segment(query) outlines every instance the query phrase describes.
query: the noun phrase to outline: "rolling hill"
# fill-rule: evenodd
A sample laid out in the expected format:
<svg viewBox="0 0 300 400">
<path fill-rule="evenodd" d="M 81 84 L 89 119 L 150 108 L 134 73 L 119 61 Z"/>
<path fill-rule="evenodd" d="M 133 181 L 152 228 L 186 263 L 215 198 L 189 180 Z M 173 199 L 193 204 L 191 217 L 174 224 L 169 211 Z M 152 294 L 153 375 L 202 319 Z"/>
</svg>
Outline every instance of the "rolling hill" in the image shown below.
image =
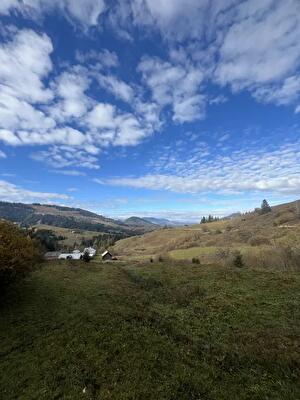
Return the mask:
<svg viewBox="0 0 300 400">
<path fill-rule="evenodd" d="M 232 219 L 226 219 L 210 223 L 182 227 L 164 228 L 150 232 L 138 237 L 134 237 L 118 241 L 113 248 L 114 253 L 120 257 L 136 260 L 164 255 L 177 259 L 191 259 L 197 257 L 202 263 L 214 263 L 217 258 L 221 258 L 225 251 L 239 251 L 248 259 L 251 265 L 257 263 L 259 257 L 261 262 L 269 262 L 278 249 L 282 249 L 283 254 L 289 247 L 295 250 L 300 249 L 300 218 L 296 201 L 273 207 L 271 212 L 261 215 L 257 212 L 252 212 L 241 215 L 237 215 Z M 287 255 L 282 254 L 277 257 L 283 259 Z"/>
<path fill-rule="evenodd" d="M 146 219 L 138 217 L 133 216 L 129 218 L 128 218 L 125 220 L 124 221 L 125 224 L 129 226 L 137 226 L 155 228 L 159 228 L 159 224 L 156 224 Z"/>
<path fill-rule="evenodd" d="M 0 202 L 0 218 L 12 221 L 26 227 L 38 226 L 54 227 L 103 233 L 123 234 L 125 236 L 129 236 L 143 233 L 157 228 L 157 226 L 146 221 L 142 225 L 139 221 L 135 224 L 133 219 L 129 224 L 102 216 L 95 213 L 78 208 L 64 207 L 55 205 L 31 204 Z"/>
</svg>

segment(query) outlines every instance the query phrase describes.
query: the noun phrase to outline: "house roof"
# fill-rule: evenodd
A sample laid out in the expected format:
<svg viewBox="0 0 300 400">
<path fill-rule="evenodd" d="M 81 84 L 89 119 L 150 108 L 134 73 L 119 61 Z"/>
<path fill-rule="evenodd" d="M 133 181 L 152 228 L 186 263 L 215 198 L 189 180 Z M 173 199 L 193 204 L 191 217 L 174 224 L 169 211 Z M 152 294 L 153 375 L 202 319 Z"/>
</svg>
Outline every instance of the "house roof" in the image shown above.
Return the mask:
<svg viewBox="0 0 300 400">
<path fill-rule="evenodd" d="M 100 255 L 103 257 L 108 254 L 111 255 L 111 253 L 110 252 L 106 250 L 107 251 L 105 251 Z"/>
</svg>

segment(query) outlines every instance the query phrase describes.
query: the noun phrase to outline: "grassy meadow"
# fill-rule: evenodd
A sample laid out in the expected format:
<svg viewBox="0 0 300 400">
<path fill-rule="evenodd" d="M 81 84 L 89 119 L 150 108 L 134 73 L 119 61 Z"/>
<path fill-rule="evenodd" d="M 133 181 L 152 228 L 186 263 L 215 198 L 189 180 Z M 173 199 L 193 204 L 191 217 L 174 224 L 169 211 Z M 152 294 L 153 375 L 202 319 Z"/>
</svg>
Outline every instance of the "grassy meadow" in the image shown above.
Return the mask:
<svg viewBox="0 0 300 400">
<path fill-rule="evenodd" d="M 253 212 L 230 220 L 222 220 L 210 223 L 174 228 L 164 228 L 143 235 L 120 240 L 111 249 L 114 254 L 125 261 L 155 258 L 160 255 L 178 260 L 191 260 L 197 257 L 202 264 L 213 264 L 220 263 L 224 257 L 219 255 L 227 251 L 232 253 L 237 251 L 241 253 L 247 266 L 253 267 L 262 266 L 279 269 L 288 267 L 299 268 L 300 264 L 300 217 L 297 212 L 295 203 L 289 203 L 271 208 L 272 212 L 262 215 Z M 289 254 L 289 247 L 294 254 Z"/>
<path fill-rule="evenodd" d="M 275 271 L 263 269 L 239 269 L 212 266 L 206 267 L 186 262 L 102 263 L 93 260 L 90 264 L 70 262 L 47 263 L 1 297 L 0 332 L 0 399 L 44 400 L 115 399 L 213 400 L 218 399 L 245 400 L 295 400 L 300 398 L 299 372 L 300 364 L 299 338 L 300 332 L 300 274 L 296 271 Z"/>
</svg>

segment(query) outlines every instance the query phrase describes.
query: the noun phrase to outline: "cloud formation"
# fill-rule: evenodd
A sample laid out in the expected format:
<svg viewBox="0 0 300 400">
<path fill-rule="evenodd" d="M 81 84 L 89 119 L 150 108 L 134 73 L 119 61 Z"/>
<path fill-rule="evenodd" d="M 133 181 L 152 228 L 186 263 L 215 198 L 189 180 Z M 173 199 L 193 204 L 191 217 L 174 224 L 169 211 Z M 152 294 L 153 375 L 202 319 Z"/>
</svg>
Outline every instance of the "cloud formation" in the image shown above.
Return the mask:
<svg viewBox="0 0 300 400">
<path fill-rule="evenodd" d="M 206 159 L 202 152 L 192 154 L 189 158 L 177 158 L 172 155 L 158 159 L 152 166 L 156 173 L 138 177 L 115 178 L 102 181 L 96 180 L 97 183 L 155 190 L 164 190 L 182 193 L 195 193 L 212 192 L 226 194 L 233 194 L 251 191 L 282 193 L 298 193 L 300 189 L 300 159 L 299 142 L 282 145 L 276 149 L 269 149 L 237 150 L 225 156 L 219 155 Z"/>
<path fill-rule="evenodd" d="M 104 0 L 75 0 L 77 1 L 69 0 L 1 0 L 0 13 L 7 15 L 14 10 L 25 15 L 39 17 L 53 12 L 58 10 L 68 19 L 72 22 L 76 22 L 85 27 L 93 26 L 97 25 L 99 17 L 105 10 L 105 5 Z"/>
<path fill-rule="evenodd" d="M 70 199 L 68 195 L 55 193 L 37 192 L 25 189 L 21 187 L 6 181 L 0 179 L 0 196 L 2 201 L 13 201 L 24 202 L 28 203 L 42 200 L 44 202 L 50 202 L 54 200 L 65 200 Z"/>
<path fill-rule="evenodd" d="M 28 19 L 37 18 L 50 13 L 59 12 L 72 23 L 86 29 L 91 26 L 111 30 L 132 40 L 133 32 L 160 35 L 164 51 L 144 53 L 140 50 L 130 69 L 115 51 L 96 45 L 97 50 L 74 49 L 74 59 L 57 62 L 55 46 L 49 35 L 30 29 L 7 28 L 0 46 L 0 141 L 11 146 L 47 146 L 30 154 L 34 160 L 45 162 L 56 170 L 66 168 L 71 172 L 76 165 L 92 170 L 99 169 L 99 154 L 110 146 L 135 146 L 164 127 L 192 123 L 206 118 L 211 103 L 216 107 L 227 99 L 223 94 L 216 95 L 210 92 L 211 87 L 230 89 L 233 93 L 248 91 L 256 101 L 281 106 L 291 106 L 296 115 L 300 112 L 300 4 L 298 0 L 276 1 L 240 0 L 171 0 L 160 2 L 153 0 L 126 0 L 111 2 L 100 0 L 6 0 L 1 2 L 0 13 L 7 15 L 14 13 Z M 195 179 L 192 172 L 185 173 L 181 161 L 177 159 L 173 167 L 174 175 L 159 171 L 141 178 L 128 178 L 125 184 L 142 187 L 157 187 L 177 190 L 181 187 L 188 191 L 206 190 L 208 184 Z M 279 176 L 265 175 L 271 182 L 268 189 L 264 179 L 256 180 L 248 178 L 245 166 L 245 177 L 249 190 L 274 190 L 281 185 L 295 191 L 297 180 Z M 241 185 L 233 184 L 218 176 L 220 168 L 235 178 L 236 170 L 228 167 L 226 159 L 215 159 L 218 168 L 209 170 L 216 179 L 215 186 L 218 190 L 222 185 L 228 190 L 244 190 Z M 186 160 L 187 169 L 192 160 L 198 166 L 198 159 Z M 249 162 L 261 164 L 254 156 Z M 240 166 L 249 165 L 242 157 Z"/>
</svg>

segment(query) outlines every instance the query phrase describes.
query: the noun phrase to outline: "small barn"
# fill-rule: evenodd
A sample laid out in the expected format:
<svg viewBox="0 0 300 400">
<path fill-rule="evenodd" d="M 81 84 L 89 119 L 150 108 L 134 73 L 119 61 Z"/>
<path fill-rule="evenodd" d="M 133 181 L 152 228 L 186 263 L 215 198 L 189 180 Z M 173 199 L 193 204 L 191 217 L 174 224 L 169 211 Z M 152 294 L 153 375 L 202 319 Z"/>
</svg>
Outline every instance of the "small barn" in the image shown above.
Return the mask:
<svg viewBox="0 0 300 400">
<path fill-rule="evenodd" d="M 105 250 L 107 251 L 104 251 L 101 255 L 103 261 L 107 261 L 112 260 L 113 256 L 112 255 L 109 251 Z"/>
</svg>

